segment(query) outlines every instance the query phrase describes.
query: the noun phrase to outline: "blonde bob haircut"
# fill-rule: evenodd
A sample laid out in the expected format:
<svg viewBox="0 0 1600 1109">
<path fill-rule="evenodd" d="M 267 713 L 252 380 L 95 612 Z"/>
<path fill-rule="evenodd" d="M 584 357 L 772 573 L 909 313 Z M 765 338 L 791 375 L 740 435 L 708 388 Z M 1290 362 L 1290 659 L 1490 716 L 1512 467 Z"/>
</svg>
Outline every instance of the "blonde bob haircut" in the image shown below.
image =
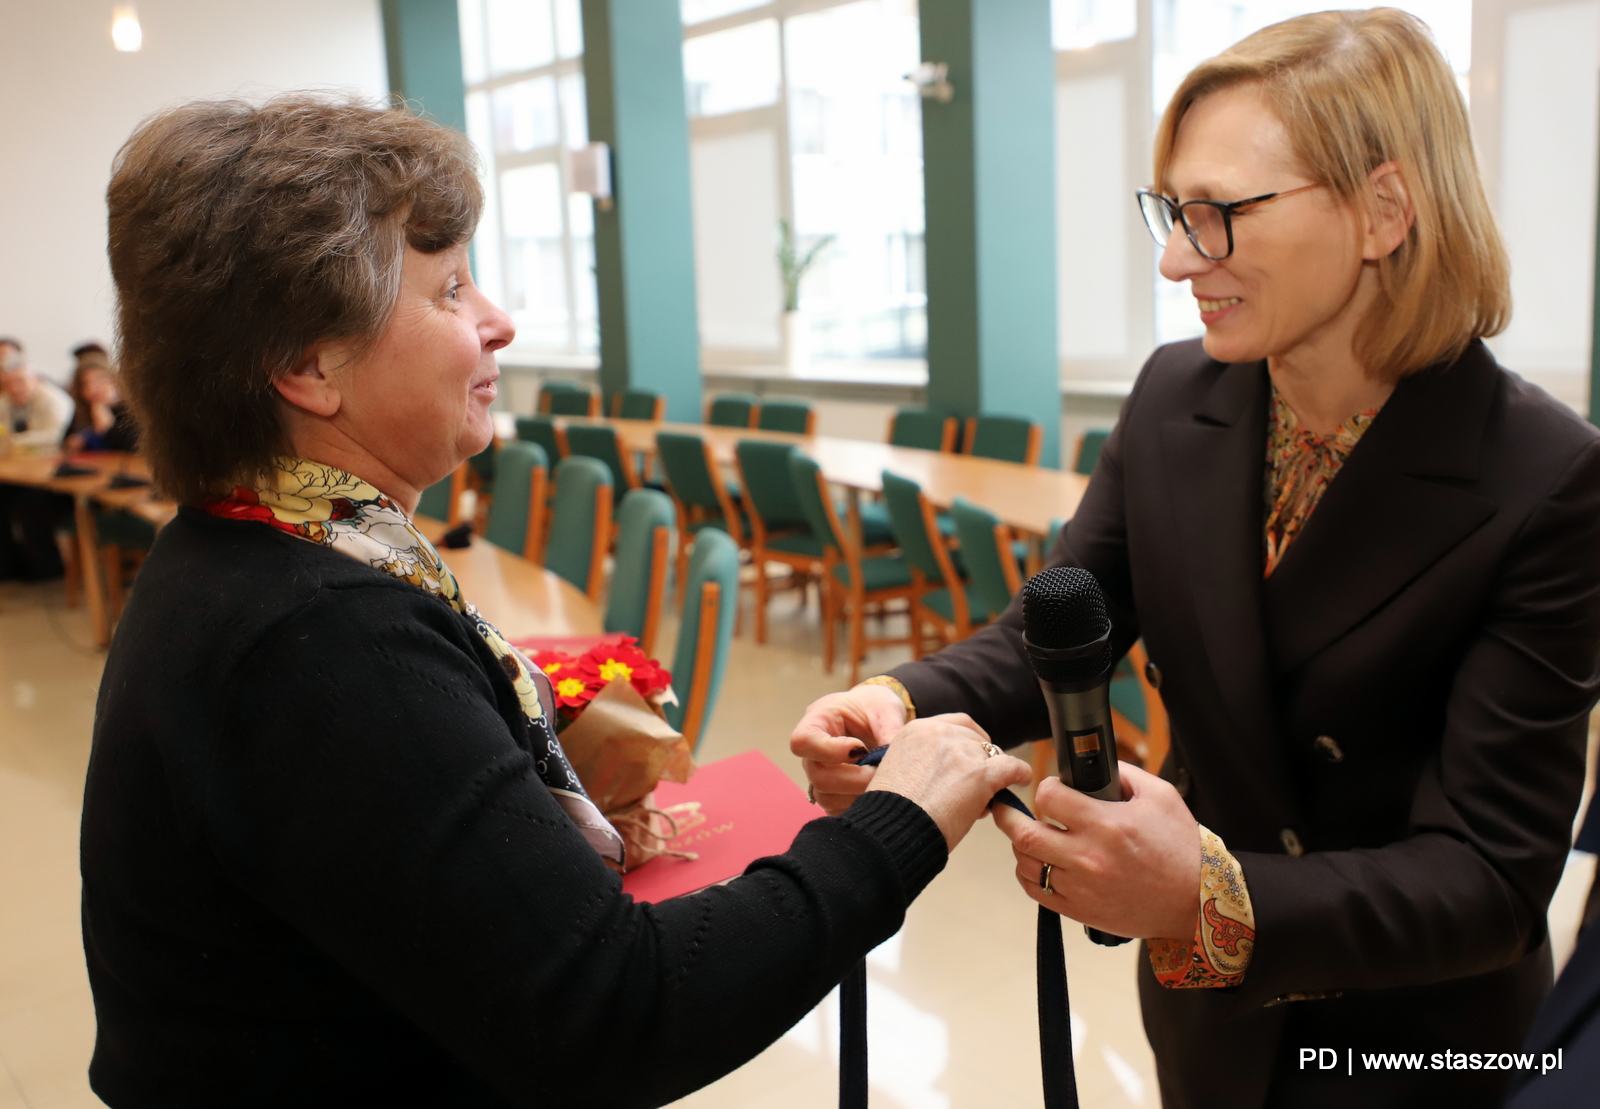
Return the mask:
<svg viewBox="0 0 1600 1109">
<path fill-rule="evenodd" d="M 1328 185 L 1341 200 L 1373 210 L 1377 202 L 1368 177 L 1385 162 L 1394 162 L 1415 209 L 1415 222 L 1400 247 L 1377 264 L 1381 296 L 1358 330 L 1355 352 L 1371 377 L 1387 381 L 1458 357 L 1472 340 L 1502 332 L 1510 318 L 1509 263 L 1482 184 L 1462 96 L 1425 23 L 1393 8 L 1310 13 L 1264 28 L 1195 68 L 1175 92 L 1158 129 L 1153 153 L 1157 187 L 1164 189 L 1183 115 L 1200 97 L 1235 86 L 1254 84 L 1286 127 L 1296 159 L 1311 179 Z"/>
</svg>

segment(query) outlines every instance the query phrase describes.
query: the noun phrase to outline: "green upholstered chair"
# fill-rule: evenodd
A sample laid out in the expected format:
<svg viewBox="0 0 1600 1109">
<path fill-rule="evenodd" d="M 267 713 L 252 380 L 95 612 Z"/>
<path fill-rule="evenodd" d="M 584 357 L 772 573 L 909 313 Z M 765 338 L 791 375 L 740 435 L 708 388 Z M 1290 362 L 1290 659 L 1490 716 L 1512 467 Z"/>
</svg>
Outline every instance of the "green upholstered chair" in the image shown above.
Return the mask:
<svg viewBox="0 0 1600 1109">
<path fill-rule="evenodd" d="M 156 527 L 148 521 L 123 510 L 93 511 L 94 546 L 98 554 L 105 587 L 104 601 L 107 626 L 113 625 L 120 616 L 124 602 L 124 573 L 139 566 L 155 540 Z M 67 603 L 70 608 L 76 605 L 75 589 L 93 569 L 81 565 L 76 513 L 65 517 L 55 529 L 55 536 L 66 570 Z"/>
<path fill-rule="evenodd" d="M 506 444 L 501 449 L 497 462 L 494 496 L 484 536 L 490 542 L 534 562 L 540 561 L 548 474 L 548 458 L 539 444 L 517 440 Z"/>
<path fill-rule="evenodd" d="M 1046 534 L 1044 544 L 1044 556 L 1047 561 L 1054 550 L 1065 527 L 1065 521 L 1059 518 L 1052 518 Z"/>
<path fill-rule="evenodd" d="M 861 661 L 869 647 L 911 643 L 914 647 L 916 637 L 866 639 L 864 626 L 867 605 L 885 606 L 889 601 L 906 600 L 908 608 L 917 590 L 908 562 L 898 555 L 864 556 L 847 527 L 843 525 L 824 476 L 816 462 L 797 450 L 790 455 L 789 463 L 796 494 L 813 533 L 823 541 L 823 584 L 824 671 L 832 672 L 837 622 L 842 612 L 848 623 L 851 685 L 858 680 Z"/>
<path fill-rule="evenodd" d="M 720 473 L 709 444 L 699 436 L 662 431 L 656 434 L 657 457 L 666 480 L 667 489 L 677 507 L 679 532 L 685 541 L 680 542 L 677 563 L 677 579 L 681 600 L 687 580 L 688 537 L 706 528 L 714 528 L 727 532 L 739 547 L 745 546 L 747 533 L 743 516 Z"/>
<path fill-rule="evenodd" d="M 763 430 L 775 431 L 809 435 L 814 433 L 815 414 L 810 404 L 803 400 L 788 398 L 767 398 L 761 402 L 756 426 Z"/>
<path fill-rule="evenodd" d="M 903 555 L 911 567 L 916 592 L 912 602 L 913 653 L 918 658 L 926 651 L 923 629 L 932 626 L 941 645 L 964 639 L 994 615 L 985 604 L 981 593 L 964 580 L 941 536 L 933 508 L 916 482 L 884 470 L 881 477 L 884 500 L 893 530 Z"/>
<path fill-rule="evenodd" d="M 963 497 L 955 496 L 950 513 L 960 545 L 963 564 L 969 575 L 972 589 L 981 599 L 984 606 L 993 616 L 1003 612 L 1021 586 L 1022 578 L 1015 551 L 1015 540 L 1009 527 L 993 514 Z"/>
<path fill-rule="evenodd" d="M 1031 465 L 1038 464 L 1042 442 L 1042 430 L 1039 424 L 1021 417 L 1003 416 L 980 416 L 967 419 L 962 451 L 971 455 Z"/>
<path fill-rule="evenodd" d="M 467 464 L 463 463 L 456 471 L 423 491 L 415 513 L 442 521 L 451 527 L 459 522 L 460 494 L 465 490 L 467 483 Z"/>
<path fill-rule="evenodd" d="M 584 391 L 581 386 L 569 381 L 559 380 L 548 380 L 541 383 L 536 410 L 542 414 L 549 413 L 553 397 L 558 393 Z"/>
<path fill-rule="evenodd" d="M 604 630 L 632 635 L 647 655 L 652 655 L 664 602 L 674 526 L 674 505 L 667 495 L 655 489 L 632 489 L 622 497 L 617 512 L 617 538 L 613 571 L 604 619 Z"/>
<path fill-rule="evenodd" d="M 727 534 L 708 528 L 695 536 L 689 562 L 687 595 L 671 670 L 679 704 L 665 706 L 666 718 L 697 750 L 713 712 L 723 679 L 735 629 L 739 580 L 739 547 Z"/>
<path fill-rule="evenodd" d="M 652 391 L 630 389 L 612 396 L 609 412 L 613 418 L 644 420 L 658 422 L 665 418 L 666 400 L 663 395 Z"/>
<path fill-rule="evenodd" d="M 586 593 L 598 603 L 603 581 L 604 558 L 611 534 L 613 489 L 609 470 L 599 460 L 574 455 L 563 460 L 555 467 L 555 491 L 544 560 L 546 567 Z"/>
<path fill-rule="evenodd" d="M 516 434 L 519 440 L 533 442 L 541 446 L 549 460 L 556 462 L 567 455 L 562 434 L 550 416 L 518 417 L 515 422 Z"/>
<path fill-rule="evenodd" d="M 629 453 L 623 450 L 614 427 L 602 424 L 574 424 L 566 425 L 564 431 L 568 454 L 595 458 L 604 463 L 610 471 L 615 489 L 622 491 L 638 488 L 641 483 Z"/>
<path fill-rule="evenodd" d="M 1073 472 L 1083 475 L 1089 475 L 1093 473 L 1103 448 L 1111 433 L 1111 429 L 1089 429 L 1080 435 L 1074 457 Z"/>
<path fill-rule="evenodd" d="M 765 568 L 770 561 L 788 566 L 803 590 L 807 580 L 826 574 L 823 544 L 811 528 L 795 490 L 788 459 L 798 449 L 791 444 L 759 440 L 742 440 L 736 446 L 736 458 L 750 530 L 751 562 L 756 568 L 755 641 L 765 643 L 768 590 Z"/>
<path fill-rule="evenodd" d="M 480 510 L 492 497 L 492 491 L 495 474 L 497 444 L 493 440 L 486 448 L 468 459 L 467 487 L 478 491 L 480 499 Z"/>
<path fill-rule="evenodd" d="M 742 428 L 751 428 L 755 426 L 759 404 L 758 400 L 753 394 L 741 393 L 724 393 L 712 398 L 708 408 L 706 422 L 714 426 Z"/>
<path fill-rule="evenodd" d="M 550 415 L 559 415 L 583 417 L 599 417 L 599 394 L 585 389 L 557 390 L 549 394 L 546 410 Z"/>
<path fill-rule="evenodd" d="M 954 450 L 959 423 L 957 418 L 927 409 L 903 408 L 897 410 L 890 424 L 888 439 L 889 445 L 947 452 Z"/>
</svg>

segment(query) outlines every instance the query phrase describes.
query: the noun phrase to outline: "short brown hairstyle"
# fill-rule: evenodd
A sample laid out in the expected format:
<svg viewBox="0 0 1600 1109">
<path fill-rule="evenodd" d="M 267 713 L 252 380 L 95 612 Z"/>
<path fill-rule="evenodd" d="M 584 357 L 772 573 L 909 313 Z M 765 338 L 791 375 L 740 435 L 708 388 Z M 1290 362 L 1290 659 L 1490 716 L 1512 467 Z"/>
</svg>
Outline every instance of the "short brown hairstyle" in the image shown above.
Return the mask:
<svg viewBox="0 0 1600 1109">
<path fill-rule="evenodd" d="M 1382 296 L 1361 326 L 1354 351 L 1372 377 L 1389 380 L 1459 356 L 1470 341 L 1502 332 L 1510 318 L 1509 262 L 1479 174 L 1465 104 L 1452 74 L 1423 22 L 1392 7 L 1361 11 L 1329 11 L 1301 16 L 1264 28 L 1195 68 L 1175 91 L 1156 134 L 1154 158 L 1157 188 L 1164 188 L 1182 118 L 1198 99 L 1226 88 L 1254 84 L 1285 125 L 1296 157 L 1309 176 L 1328 185 L 1344 201 L 1373 205 L 1369 176 L 1377 166 L 1394 161 L 1415 208 L 1415 222 L 1401 246 L 1377 266 Z"/>
<path fill-rule="evenodd" d="M 119 355 L 128 397 L 143 430 L 142 446 L 158 486 L 184 503 L 199 504 L 267 471 L 288 449 L 274 382 L 292 369 L 312 343 L 335 338 L 371 343 L 385 328 L 397 299 L 404 244 L 432 254 L 468 240 L 477 225 L 483 202 L 475 155 L 465 136 L 404 110 L 321 94 L 287 93 L 258 104 L 236 100 L 192 103 L 159 113 L 142 122 L 118 154 L 108 191 L 110 264 L 118 295 Z"/>
</svg>

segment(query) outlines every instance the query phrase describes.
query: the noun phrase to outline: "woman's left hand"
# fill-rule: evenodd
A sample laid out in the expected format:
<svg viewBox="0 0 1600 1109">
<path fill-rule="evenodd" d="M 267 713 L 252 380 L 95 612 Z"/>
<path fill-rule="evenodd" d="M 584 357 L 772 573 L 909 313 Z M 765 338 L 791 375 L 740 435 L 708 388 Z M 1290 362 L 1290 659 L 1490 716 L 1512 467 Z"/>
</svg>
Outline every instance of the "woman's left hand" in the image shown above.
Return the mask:
<svg viewBox="0 0 1600 1109">
<path fill-rule="evenodd" d="M 1126 937 L 1192 940 L 1199 908 L 1200 840 L 1198 825 L 1176 790 L 1162 779 L 1131 766 L 1120 766 L 1124 802 L 1108 802 L 1089 797 L 1050 777 L 1039 784 L 1033 808 L 1038 815 L 1058 822 L 1066 831 L 1026 817 L 1008 806 L 995 805 L 992 812 L 997 826 L 1012 840 L 1019 882 L 1030 897 L 1051 910 L 1107 932 Z M 1043 892 L 1039 880 L 1045 863 L 1051 864 L 1051 893 Z"/>
</svg>

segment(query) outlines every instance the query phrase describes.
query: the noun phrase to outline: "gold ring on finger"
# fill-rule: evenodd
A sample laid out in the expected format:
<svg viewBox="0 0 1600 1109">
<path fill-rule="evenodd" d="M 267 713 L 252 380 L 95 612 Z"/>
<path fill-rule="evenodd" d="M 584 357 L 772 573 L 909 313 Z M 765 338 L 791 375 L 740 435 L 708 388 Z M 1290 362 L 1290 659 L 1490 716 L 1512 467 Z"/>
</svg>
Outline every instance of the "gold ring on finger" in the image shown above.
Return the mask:
<svg viewBox="0 0 1600 1109">
<path fill-rule="evenodd" d="M 1051 873 L 1053 868 L 1053 864 L 1045 863 L 1042 867 L 1039 879 L 1039 884 L 1043 892 L 1049 894 L 1055 893 L 1051 885 Z"/>
<path fill-rule="evenodd" d="M 991 742 L 987 742 L 982 745 L 987 758 L 992 758 L 1003 754 L 1002 749 Z"/>
</svg>

